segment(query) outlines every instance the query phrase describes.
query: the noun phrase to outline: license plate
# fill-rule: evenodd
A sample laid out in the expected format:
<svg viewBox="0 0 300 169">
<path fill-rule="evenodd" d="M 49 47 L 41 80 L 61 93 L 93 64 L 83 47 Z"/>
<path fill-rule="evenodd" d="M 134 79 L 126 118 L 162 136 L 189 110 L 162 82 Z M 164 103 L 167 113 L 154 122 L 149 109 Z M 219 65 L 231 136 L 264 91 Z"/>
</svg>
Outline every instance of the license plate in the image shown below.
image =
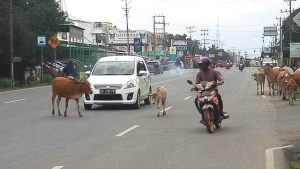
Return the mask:
<svg viewBox="0 0 300 169">
<path fill-rule="evenodd" d="M 115 92 L 115 89 L 100 89 L 100 94 L 115 94 L 116 90 Z"/>
</svg>

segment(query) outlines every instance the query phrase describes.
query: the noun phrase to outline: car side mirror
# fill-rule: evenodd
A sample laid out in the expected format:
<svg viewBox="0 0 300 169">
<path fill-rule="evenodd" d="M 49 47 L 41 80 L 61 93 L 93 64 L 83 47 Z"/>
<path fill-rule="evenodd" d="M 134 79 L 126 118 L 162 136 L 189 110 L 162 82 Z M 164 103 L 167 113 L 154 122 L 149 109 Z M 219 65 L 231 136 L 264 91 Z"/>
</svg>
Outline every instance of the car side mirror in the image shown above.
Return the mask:
<svg viewBox="0 0 300 169">
<path fill-rule="evenodd" d="M 91 73 L 91 71 L 86 71 L 85 74 L 89 77 Z"/>
<path fill-rule="evenodd" d="M 139 71 L 138 76 L 146 76 L 147 74 L 147 72 L 145 71 Z"/>
</svg>

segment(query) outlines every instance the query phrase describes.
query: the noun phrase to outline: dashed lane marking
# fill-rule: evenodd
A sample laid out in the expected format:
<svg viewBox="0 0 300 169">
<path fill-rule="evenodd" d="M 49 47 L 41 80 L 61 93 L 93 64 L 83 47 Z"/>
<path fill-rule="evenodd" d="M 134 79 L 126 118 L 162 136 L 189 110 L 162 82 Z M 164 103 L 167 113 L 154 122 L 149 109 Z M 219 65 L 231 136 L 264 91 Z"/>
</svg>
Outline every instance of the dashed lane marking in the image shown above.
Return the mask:
<svg viewBox="0 0 300 169">
<path fill-rule="evenodd" d="M 266 96 L 264 95 L 262 95 L 262 98 L 266 98 Z"/>
<path fill-rule="evenodd" d="M 130 132 L 140 126 L 141 125 L 135 125 L 122 132 L 116 135 L 118 137 L 122 136 Z"/>
<path fill-rule="evenodd" d="M 23 101 L 27 100 L 24 98 L 22 99 L 16 100 L 5 102 L 3 103 L 6 104 L 13 103 Z"/>
<path fill-rule="evenodd" d="M 187 100 L 191 98 L 193 96 L 189 96 L 185 98 L 183 99 L 186 100 Z"/>
<path fill-rule="evenodd" d="M 172 106 L 168 107 L 164 110 L 167 111 L 173 108 Z"/>
<path fill-rule="evenodd" d="M 276 150 L 283 149 L 287 148 L 294 147 L 294 145 L 287 145 L 289 146 L 277 147 L 276 147 L 265 150 L 266 160 L 266 169 L 275 169 L 274 155 L 274 151 Z"/>
<path fill-rule="evenodd" d="M 65 166 L 56 166 L 51 169 L 61 169 Z"/>
</svg>

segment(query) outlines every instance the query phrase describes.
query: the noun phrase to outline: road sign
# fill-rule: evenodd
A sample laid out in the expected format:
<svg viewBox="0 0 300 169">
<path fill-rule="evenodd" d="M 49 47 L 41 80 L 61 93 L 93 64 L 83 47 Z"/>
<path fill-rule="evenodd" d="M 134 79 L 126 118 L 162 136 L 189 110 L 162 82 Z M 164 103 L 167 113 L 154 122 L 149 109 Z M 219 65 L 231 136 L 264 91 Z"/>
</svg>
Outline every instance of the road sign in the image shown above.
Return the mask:
<svg viewBox="0 0 300 169">
<path fill-rule="evenodd" d="M 299 11 L 297 15 L 293 17 L 293 21 L 300 27 L 300 13 Z"/>
<path fill-rule="evenodd" d="M 176 55 L 176 47 L 170 47 L 170 52 L 168 52 L 172 55 Z"/>
<path fill-rule="evenodd" d="M 45 47 L 46 45 L 46 35 L 37 35 L 37 46 L 40 47 Z"/>
<path fill-rule="evenodd" d="M 49 39 L 48 43 L 51 47 L 55 49 L 56 47 L 57 49 L 57 47 L 60 43 L 62 41 L 58 40 L 56 36 L 52 36 L 50 40 Z"/>
<path fill-rule="evenodd" d="M 276 26 L 270 26 L 268 27 L 264 27 L 264 36 L 277 36 L 278 35 L 277 28 Z"/>
</svg>

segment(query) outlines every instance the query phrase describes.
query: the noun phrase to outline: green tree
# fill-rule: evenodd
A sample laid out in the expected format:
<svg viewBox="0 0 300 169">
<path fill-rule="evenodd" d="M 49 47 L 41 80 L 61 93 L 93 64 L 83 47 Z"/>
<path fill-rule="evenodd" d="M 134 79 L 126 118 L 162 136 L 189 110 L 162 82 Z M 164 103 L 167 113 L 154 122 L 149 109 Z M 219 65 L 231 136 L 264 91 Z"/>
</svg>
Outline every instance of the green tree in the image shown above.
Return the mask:
<svg viewBox="0 0 300 169">
<path fill-rule="evenodd" d="M 53 35 L 60 31 L 61 25 L 64 23 L 65 19 L 64 13 L 60 11 L 58 3 L 54 0 L 13 0 L 14 39 L 14 56 L 18 56 L 23 58 L 23 60 L 34 61 L 38 62 L 40 54 L 39 50 L 36 46 L 36 35 L 43 34 L 41 35 L 46 35 L 48 39 Z M 9 21 L 9 2 L 6 0 L 0 0 L 1 7 L 0 8 L 0 25 L 4 25 L 0 27 L 0 56 L 3 60 L 2 64 L 4 64 L 5 70 L 0 71 L 6 73 L 1 75 L 0 76 L 8 75 L 7 66 L 9 63 Z M 46 59 L 50 57 L 51 51 L 48 47 L 45 50 L 45 57 Z"/>
</svg>

